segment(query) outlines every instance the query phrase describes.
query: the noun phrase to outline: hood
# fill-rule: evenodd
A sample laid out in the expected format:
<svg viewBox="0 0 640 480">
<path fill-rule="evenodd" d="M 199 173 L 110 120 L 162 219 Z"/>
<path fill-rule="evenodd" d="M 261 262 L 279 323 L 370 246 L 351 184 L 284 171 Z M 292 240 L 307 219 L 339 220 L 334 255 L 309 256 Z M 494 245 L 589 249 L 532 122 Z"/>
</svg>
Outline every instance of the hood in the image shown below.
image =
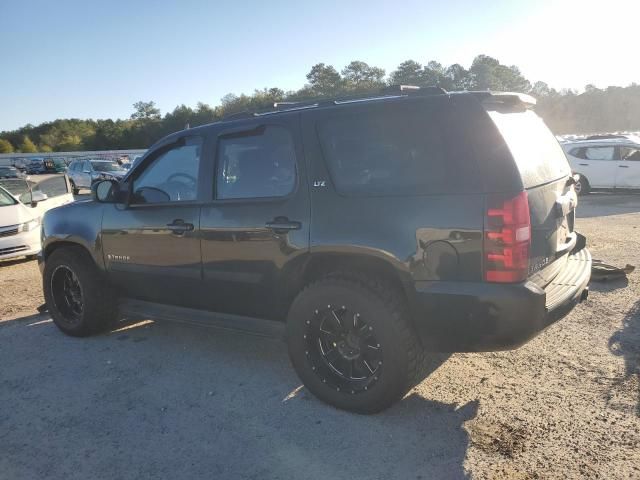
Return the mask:
<svg viewBox="0 0 640 480">
<path fill-rule="evenodd" d="M 36 215 L 21 203 L 18 203 L 14 205 L 0 207 L 0 228 L 13 225 L 24 223 L 37 217 Z"/>
</svg>

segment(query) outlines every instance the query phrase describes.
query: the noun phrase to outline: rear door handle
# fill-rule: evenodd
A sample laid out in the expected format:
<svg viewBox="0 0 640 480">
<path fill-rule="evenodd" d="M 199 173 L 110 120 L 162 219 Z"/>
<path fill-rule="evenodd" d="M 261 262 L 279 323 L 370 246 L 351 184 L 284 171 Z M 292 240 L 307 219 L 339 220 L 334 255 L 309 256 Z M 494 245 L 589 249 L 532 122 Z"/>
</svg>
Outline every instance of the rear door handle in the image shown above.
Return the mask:
<svg viewBox="0 0 640 480">
<path fill-rule="evenodd" d="M 301 222 L 288 220 L 286 217 L 278 217 L 273 220 L 268 222 L 265 224 L 266 228 L 270 229 L 278 233 L 285 233 L 289 231 L 296 230 L 300 230 L 302 226 Z"/>
<path fill-rule="evenodd" d="M 176 234 L 182 234 L 188 231 L 194 231 L 194 225 L 190 223 L 186 223 L 181 219 L 177 219 L 172 222 L 166 225 L 169 230 Z"/>
<path fill-rule="evenodd" d="M 629 166 L 627 165 L 619 165 L 619 168 L 629 168 Z"/>
<path fill-rule="evenodd" d="M 589 164 L 585 163 L 579 163 L 580 166 L 589 166 Z"/>
</svg>

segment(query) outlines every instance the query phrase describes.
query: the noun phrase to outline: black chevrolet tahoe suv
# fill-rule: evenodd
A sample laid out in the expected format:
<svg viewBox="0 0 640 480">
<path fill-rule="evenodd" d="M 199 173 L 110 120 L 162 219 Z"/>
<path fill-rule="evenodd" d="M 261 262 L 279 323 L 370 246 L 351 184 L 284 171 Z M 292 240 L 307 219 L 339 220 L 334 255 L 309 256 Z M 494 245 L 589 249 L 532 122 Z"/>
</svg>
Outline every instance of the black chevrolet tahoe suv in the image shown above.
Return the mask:
<svg viewBox="0 0 640 480">
<path fill-rule="evenodd" d="M 479 92 L 448 93 L 438 88 L 397 87 L 375 95 L 274 105 L 266 112 L 239 114 L 222 121 L 172 134 L 155 144 L 121 181 L 109 180 L 94 184 L 92 199 L 48 211 L 43 221 L 43 247 L 40 259 L 46 303 L 56 325 L 68 335 L 83 336 L 105 329 L 121 318 L 167 319 L 270 334 L 279 331 L 285 334 L 291 362 L 306 387 L 324 402 L 355 412 L 373 413 L 390 406 L 424 378 L 429 352 L 490 351 L 516 348 L 565 315 L 586 296 L 592 261 L 583 237 L 575 231 L 575 181 L 560 145 L 531 107 L 535 100 L 522 94 Z"/>
</svg>

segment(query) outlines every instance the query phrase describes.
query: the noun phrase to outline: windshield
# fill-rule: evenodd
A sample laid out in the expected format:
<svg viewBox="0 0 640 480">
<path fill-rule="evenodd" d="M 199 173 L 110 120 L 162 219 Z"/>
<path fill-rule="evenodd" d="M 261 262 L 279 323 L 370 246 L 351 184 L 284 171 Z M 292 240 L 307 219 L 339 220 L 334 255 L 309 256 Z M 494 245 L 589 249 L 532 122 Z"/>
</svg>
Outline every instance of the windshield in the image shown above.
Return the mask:
<svg viewBox="0 0 640 480">
<path fill-rule="evenodd" d="M 95 171 L 102 172 L 121 172 L 125 170 L 122 167 L 116 163 L 98 161 L 96 162 L 91 162 L 92 166 Z"/>
<path fill-rule="evenodd" d="M 0 187 L 0 207 L 15 205 L 16 203 L 12 196 L 7 193 L 4 189 Z"/>
</svg>

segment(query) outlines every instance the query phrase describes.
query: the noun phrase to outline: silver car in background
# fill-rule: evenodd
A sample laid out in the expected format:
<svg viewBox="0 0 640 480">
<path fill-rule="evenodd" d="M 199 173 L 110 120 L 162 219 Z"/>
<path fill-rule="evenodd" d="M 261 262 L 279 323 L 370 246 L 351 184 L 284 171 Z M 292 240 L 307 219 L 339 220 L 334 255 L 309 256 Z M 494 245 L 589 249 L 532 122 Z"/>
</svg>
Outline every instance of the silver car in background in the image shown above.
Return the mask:
<svg viewBox="0 0 640 480">
<path fill-rule="evenodd" d="M 94 159 L 88 160 L 76 160 L 71 163 L 67 170 L 67 174 L 70 180 L 74 194 L 78 194 L 80 189 L 90 189 L 94 182 L 101 180 L 120 180 L 128 171 L 115 161 Z"/>
</svg>

